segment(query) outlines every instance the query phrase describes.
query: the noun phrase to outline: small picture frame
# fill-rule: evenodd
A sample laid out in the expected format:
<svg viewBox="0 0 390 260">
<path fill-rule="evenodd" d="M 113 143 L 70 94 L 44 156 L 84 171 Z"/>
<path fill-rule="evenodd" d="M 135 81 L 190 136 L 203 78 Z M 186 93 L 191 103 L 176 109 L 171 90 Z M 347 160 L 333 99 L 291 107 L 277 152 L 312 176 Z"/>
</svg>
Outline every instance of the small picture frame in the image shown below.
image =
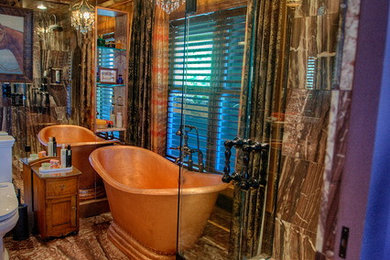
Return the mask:
<svg viewBox="0 0 390 260">
<path fill-rule="evenodd" d="M 100 83 L 103 84 L 116 84 L 117 81 L 118 71 L 117 69 L 107 68 L 101 68 L 99 69 L 99 73 Z"/>
</svg>

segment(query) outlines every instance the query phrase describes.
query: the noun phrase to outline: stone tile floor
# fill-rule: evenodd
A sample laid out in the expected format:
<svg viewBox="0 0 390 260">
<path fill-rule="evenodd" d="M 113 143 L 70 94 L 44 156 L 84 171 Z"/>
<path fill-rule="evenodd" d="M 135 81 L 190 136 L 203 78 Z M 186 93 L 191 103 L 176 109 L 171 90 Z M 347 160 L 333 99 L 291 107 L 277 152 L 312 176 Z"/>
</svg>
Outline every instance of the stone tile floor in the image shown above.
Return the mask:
<svg viewBox="0 0 390 260">
<path fill-rule="evenodd" d="M 112 220 L 111 213 L 105 213 L 98 216 L 80 219 L 80 229 L 78 234 L 52 240 L 45 242 L 33 236 L 24 241 L 14 241 L 11 236 L 4 237 L 4 246 L 9 250 L 10 259 L 21 260 L 70 260 L 105 260 L 128 259 L 125 255 L 110 242 L 107 237 L 107 230 Z M 213 212 L 201 238 L 197 242 L 194 247 L 186 251 L 180 252 L 187 260 L 221 260 L 228 259 L 228 253 L 229 233 L 231 214 L 225 210 L 215 207 Z M 20 170 L 14 170 L 13 181 L 16 188 L 20 186 L 23 197 L 23 182 Z"/>
<path fill-rule="evenodd" d="M 24 241 L 14 241 L 11 236 L 5 237 L 4 241 L 5 247 L 9 250 L 10 259 L 21 260 L 63 260 L 67 260 L 71 259 L 78 260 L 101 260 L 106 259 L 110 260 L 121 259 L 126 259 L 128 258 L 107 239 L 107 230 L 112 220 L 111 213 L 105 213 L 98 216 L 82 219 L 80 219 L 80 230 L 78 234 L 52 240 L 45 242 L 33 236 Z M 184 257 L 189 260 L 202 259 L 219 260 L 228 259 L 227 253 L 229 234 L 228 230 L 224 227 L 213 222 L 218 218 L 224 217 L 219 214 L 226 214 L 221 209 L 216 208 L 202 236 L 193 248 L 182 252 Z"/>
</svg>

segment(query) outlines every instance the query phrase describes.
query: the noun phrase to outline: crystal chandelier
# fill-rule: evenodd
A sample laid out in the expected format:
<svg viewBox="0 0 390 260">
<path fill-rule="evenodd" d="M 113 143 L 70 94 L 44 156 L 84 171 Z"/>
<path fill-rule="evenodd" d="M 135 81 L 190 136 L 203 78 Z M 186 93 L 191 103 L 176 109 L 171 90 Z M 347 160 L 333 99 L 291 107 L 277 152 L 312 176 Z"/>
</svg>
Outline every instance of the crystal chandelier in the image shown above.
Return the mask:
<svg viewBox="0 0 390 260">
<path fill-rule="evenodd" d="M 156 0 L 156 4 L 162 8 L 165 12 L 169 14 L 179 8 L 185 1 L 186 0 Z"/>
<path fill-rule="evenodd" d="M 71 23 L 74 28 L 84 34 L 92 30 L 93 25 L 95 21 L 95 7 L 88 3 L 88 0 L 80 0 L 82 1 L 77 1 L 73 4 L 72 4 L 70 8 L 71 12 Z"/>
</svg>

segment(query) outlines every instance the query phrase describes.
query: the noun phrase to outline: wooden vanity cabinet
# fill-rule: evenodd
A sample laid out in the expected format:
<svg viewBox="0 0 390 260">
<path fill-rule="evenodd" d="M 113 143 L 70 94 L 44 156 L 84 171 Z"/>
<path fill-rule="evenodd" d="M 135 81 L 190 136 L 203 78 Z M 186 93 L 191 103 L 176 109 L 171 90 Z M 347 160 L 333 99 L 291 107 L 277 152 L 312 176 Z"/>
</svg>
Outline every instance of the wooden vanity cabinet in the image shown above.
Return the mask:
<svg viewBox="0 0 390 260">
<path fill-rule="evenodd" d="M 42 239 L 45 239 L 51 237 L 60 237 L 72 233 L 77 233 L 79 229 L 79 209 L 78 180 L 81 173 L 76 169 L 74 168 L 73 172 L 67 173 L 45 175 L 39 174 L 39 167 L 33 167 L 33 174 L 34 210 L 36 225 Z"/>
</svg>

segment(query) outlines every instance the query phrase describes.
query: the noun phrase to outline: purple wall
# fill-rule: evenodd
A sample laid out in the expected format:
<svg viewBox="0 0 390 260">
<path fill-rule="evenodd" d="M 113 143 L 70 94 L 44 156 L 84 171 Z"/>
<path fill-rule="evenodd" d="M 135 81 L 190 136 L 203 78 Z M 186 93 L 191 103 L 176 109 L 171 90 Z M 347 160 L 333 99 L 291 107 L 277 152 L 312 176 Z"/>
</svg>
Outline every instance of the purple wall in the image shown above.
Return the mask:
<svg viewBox="0 0 390 260">
<path fill-rule="evenodd" d="M 377 120 L 379 98 L 381 89 L 385 44 L 386 40 L 387 22 L 389 1 L 377 0 L 362 0 L 361 5 L 361 13 L 359 25 L 359 36 L 357 46 L 357 53 L 353 89 L 350 125 L 350 130 L 347 148 L 345 168 L 341 186 L 341 197 L 338 216 L 335 259 L 343 259 L 338 256 L 341 226 L 345 226 L 350 228 L 350 232 L 346 259 L 355 260 L 360 258 L 365 217 L 374 148 Z"/>
<path fill-rule="evenodd" d="M 380 98 L 378 119 L 375 146 L 369 196 L 363 241 L 361 259 L 388 259 L 390 255 L 390 165 L 390 86 L 390 21 L 389 19 L 387 31 L 387 40 L 381 91 Z M 390 8 L 389 13 L 390 16 Z"/>
</svg>

